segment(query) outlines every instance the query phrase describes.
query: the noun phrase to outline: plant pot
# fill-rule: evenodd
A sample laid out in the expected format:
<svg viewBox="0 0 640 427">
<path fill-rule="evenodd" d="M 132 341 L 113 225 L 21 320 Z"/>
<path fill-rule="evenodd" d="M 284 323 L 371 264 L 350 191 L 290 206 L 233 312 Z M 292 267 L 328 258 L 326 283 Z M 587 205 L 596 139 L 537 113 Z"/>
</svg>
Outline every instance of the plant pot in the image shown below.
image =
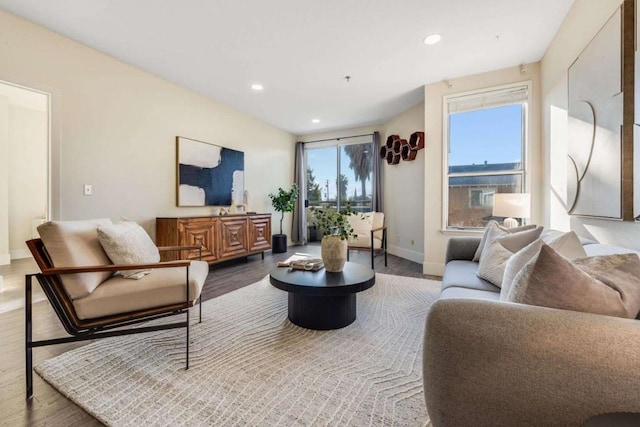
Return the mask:
<svg viewBox="0 0 640 427">
<path fill-rule="evenodd" d="M 287 252 L 287 235 L 283 234 L 275 234 L 273 235 L 272 236 L 272 253 L 282 253 Z"/>
<path fill-rule="evenodd" d="M 315 242 L 320 240 L 318 228 L 314 226 L 309 226 L 308 229 L 308 233 L 307 240 L 310 242 Z"/>
<path fill-rule="evenodd" d="M 321 243 L 321 256 L 323 260 L 324 266 L 327 272 L 341 272 L 346 262 L 347 254 L 347 240 L 342 240 L 337 236 L 323 236 Z"/>
</svg>

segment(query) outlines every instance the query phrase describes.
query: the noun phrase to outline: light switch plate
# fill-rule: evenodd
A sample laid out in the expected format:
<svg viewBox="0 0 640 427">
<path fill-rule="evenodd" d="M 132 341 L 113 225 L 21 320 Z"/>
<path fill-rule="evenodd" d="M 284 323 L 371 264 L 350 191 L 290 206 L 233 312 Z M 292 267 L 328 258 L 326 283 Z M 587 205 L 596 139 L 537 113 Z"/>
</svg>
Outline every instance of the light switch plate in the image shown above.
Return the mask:
<svg viewBox="0 0 640 427">
<path fill-rule="evenodd" d="M 88 184 L 85 184 L 84 187 L 84 195 L 87 196 L 91 196 L 92 194 L 92 185 Z"/>
</svg>

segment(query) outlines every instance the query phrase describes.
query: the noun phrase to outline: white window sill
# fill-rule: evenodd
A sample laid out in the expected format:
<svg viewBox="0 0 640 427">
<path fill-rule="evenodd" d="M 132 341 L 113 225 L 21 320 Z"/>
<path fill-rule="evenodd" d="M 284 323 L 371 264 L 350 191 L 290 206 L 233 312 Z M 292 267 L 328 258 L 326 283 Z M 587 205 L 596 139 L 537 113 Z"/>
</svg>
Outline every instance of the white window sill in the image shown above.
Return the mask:
<svg viewBox="0 0 640 427">
<path fill-rule="evenodd" d="M 466 235 L 479 236 L 483 234 L 484 233 L 484 229 L 456 229 L 452 228 L 450 229 L 442 229 L 439 231 L 443 234 L 448 235 Z"/>
</svg>

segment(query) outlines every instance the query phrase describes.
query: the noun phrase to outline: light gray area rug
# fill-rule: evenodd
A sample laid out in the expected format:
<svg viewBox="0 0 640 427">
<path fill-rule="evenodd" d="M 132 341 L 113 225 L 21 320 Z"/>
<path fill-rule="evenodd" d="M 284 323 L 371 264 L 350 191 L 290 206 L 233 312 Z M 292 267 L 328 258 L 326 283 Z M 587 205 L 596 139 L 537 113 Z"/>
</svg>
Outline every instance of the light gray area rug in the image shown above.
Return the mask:
<svg viewBox="0 0 640 427">
<path fill-rule="evenodd" d="M 190 369 L 185 372 L 185 330 L 179 330 L 104 339 L 40 363 L 35 369 L 47 382 L 105 424 L 114 426 L 165 425 L 283 425 L 380 425 L 423 426 L 428 424 L 422 384 L 422 343 L 425 320 L 429 306 L 437 297 L 441 282 L 413 278 L 376 274 L 376 284 L 370 289 L 357 295 L 357 320 L 346 328 L 330 331 L 312 331 L 295 326 L 287 320 L 287 294 L 270 285 L 268 278 L 244 288 L 203 303 L 203 324 L 192 324 Z"/>
</svg>

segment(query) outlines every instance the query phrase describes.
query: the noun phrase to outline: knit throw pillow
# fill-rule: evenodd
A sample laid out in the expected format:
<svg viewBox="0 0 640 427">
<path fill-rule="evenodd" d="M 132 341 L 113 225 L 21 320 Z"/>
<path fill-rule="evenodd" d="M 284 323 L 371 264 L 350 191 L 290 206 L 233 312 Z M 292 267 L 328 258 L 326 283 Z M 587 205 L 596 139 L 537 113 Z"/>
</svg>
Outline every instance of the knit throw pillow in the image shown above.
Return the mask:
<svg viewBox="0 0 640 427">
<path fill-rule="evenodd" d="M 98 228 L 98 237 L 101 244 L 109 258 L 114 264 L 146 264 L 157 263 L 161 260 L 158 249 L 144 229 L 136 223 L 132 221 L 123 221 L 114 224 L 102 226 Z M 123 277 L 130 279 L 140 279 L 151 272 L 151 270 L 123 270 L 119 272 Z"/>
</svg>

